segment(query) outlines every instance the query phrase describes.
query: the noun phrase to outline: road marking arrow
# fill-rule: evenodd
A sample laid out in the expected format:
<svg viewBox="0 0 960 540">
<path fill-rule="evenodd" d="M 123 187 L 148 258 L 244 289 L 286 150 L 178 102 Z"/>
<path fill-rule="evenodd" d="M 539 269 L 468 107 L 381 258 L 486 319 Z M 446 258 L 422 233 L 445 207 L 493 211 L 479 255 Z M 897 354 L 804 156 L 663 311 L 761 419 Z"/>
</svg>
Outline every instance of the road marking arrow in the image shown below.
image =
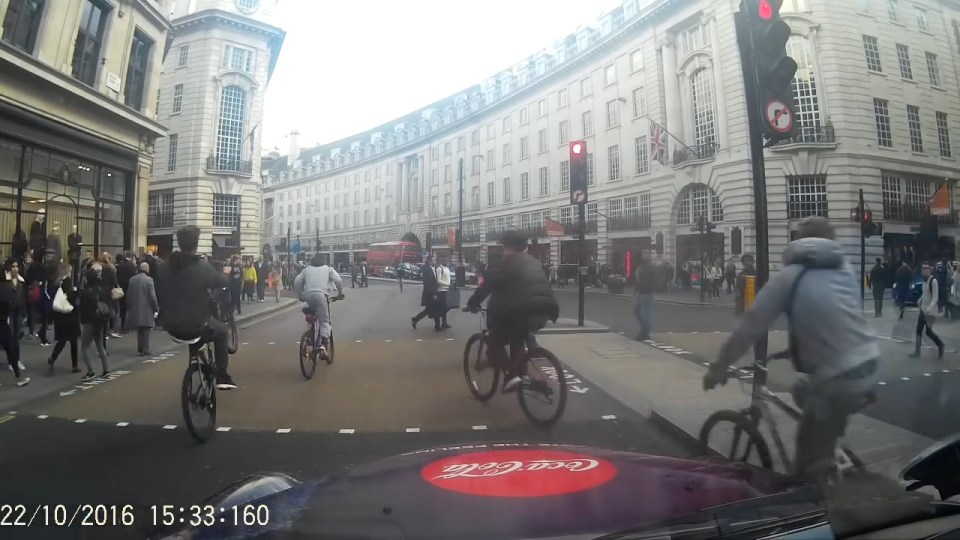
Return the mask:
<svg viewBox="0 0 960 540">
<path fill-rule="evenodd" d="M 590 388 L 581 388 L 577 386 L 572 386 L 568 389 L 572 392 L 582 394 L 586 393 L 589 389 Z"/>
</svg>

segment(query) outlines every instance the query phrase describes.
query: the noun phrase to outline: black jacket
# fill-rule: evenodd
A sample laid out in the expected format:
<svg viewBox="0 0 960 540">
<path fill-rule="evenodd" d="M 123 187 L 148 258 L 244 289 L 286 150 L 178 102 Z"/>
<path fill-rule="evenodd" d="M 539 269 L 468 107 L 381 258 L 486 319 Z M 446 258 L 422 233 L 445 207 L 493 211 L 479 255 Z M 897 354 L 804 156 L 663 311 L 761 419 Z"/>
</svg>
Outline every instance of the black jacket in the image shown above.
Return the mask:
<svg viewBox="0 0 960 540">
<path fill-rule="evenodd" d="M 559 315 L 559 306 L 554 297 L 549 280 L 544 274 L 540 262 L 526 252 L 504 256 L 497 266 L 486 269 L 483 284 L 474 293 L 468 301 L 468 307 L 477 308 L 489 294 L 490 298 L 487 308 L 490 317 L 502 320 L 522 320 L 531 317 L 544 317 L 555 322 Z"/>
<path fill-rule="evenodd" d="M 95 324 L 99 326 L 104 326 L 107 319 L 98 312 L 98 304 L 101 302 L 108 304 L 111 302 L 110 289 L 102 280 L 91 281 L 88 277 L 85 287 L 80 292 L 80 297 L 79 306 L 73 311 L 79 311 L 79 319 L 82 324 Z"/>
<path fill-rule="evenodd" d="M 643 294 L 647 295 L 656 293 L 657 286 L 660 281 L 656 267 L 652 264 L 648 262 L 641 262 L 635 269 L 634 281 L 636 294 Z"/>
<path fill-rule="evenodd" d="M 160 312 L 163 324 L 166 330 L 173 335 L 186 337 L 195 335 L 197 331 L 203 327 L 212 314 L 211 298 L 209 291 L 227 287 L 227 280 L 199 255 L 177 251 L 172 254 L 166 264 L 162 265 L 159 271 L 161 278 L 155 281 L 159 287 Z"/>
<path fill-rule="evenodd" d="M 6 326 L 10 317 L 15 314 L 15 312 L 17 301 L 17 292 L 9 282 L 4 283 L 0 283 L 0 326 Z"/>
<path fill-rule="evenodd" d="M 129 285 L 130 279 L 138 273 L 138 269 L 136 264 L 129 260 L 122 260 L 117 266 L 117 280 L 120 287 L 125 291 L 126 291 Z"/>
</svg>

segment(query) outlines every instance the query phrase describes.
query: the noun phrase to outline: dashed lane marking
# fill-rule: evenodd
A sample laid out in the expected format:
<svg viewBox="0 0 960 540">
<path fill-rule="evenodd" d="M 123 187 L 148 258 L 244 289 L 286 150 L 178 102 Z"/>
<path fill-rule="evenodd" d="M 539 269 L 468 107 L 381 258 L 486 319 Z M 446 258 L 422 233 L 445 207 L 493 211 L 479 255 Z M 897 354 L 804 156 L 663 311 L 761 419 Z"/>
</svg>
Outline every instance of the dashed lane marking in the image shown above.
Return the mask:
<svg viewBox="0 0 960 540">
<path fill-rule="evenodd" d="M 353 434 L 355 433 L 355 429 L 349 428 L 343 428 L 345 429 L 340 429 L 339 432 L 341 434 Z"/>
<path fill-rule="evenodd" d="M 18 411 L 12 410 L 7 413 L 11 415 L 16 415 Z"/>
<path fill-rule="evenodd" d="M 414 341 L 418 342 L 422 342 L 424 340 L 421 338 L 419 338 Z"/>
<path fill-rule="evenodd" d="M 455 339 L 453 338 L 446 338 L 446 341 L 452 341 Z"/>
<path fill-rule="evenodd" d="M 80 418 L 82 419 L 77 419 L 73 422 L 80 424 L 78 423 L 84 423 L 88 420 Z"/>
<path fill-rule="evenodd" d="M 163 428 L 165 430 L 172 430 L 176 429 L 177 426 L 175 425 L 164 425 Z"/>
<path fill-rule="evenodd" d="M 231 427 L 218 427 L 217 426 L 216 431 L 221 432 L 229 432 L 231 429 Z"/>
<path fill-rule="evenodd" d="M 413 427 L 409 428 L 406 428 L 405 432 L 410 433 L 418 433 L 420 432 L 420 428 L 418 427 Z"/>
<path fill-rule="evenodd" d="M 487 426 L 485 425 L 476 425 L 471 427 L 474 430 L 487 430 Z"/>
<path fill-rule="evenodd" d="M 393 339 L 387 339 L 384 341 L 388 343 L 393 341 L 391 340 Z"/>
<path fill-rule="evenodd" d="M 291 432 L 292 430 L 289 428 L 281 428 L 276 430 L 276 433 L 281 434 L 286 434 Z"/>
<path fill-rule="evenodd" d="M 268 342 L 268 345 L 275 345 L 275 342 Z"/>
<path fill-rule="evenodd" d="M 690 355 L 694 354 L 688 351 L 668 344 L 662 343 L 652 340 L 645 340 L 644 343 L 673 354 L 679 356 Z"/>
<path fill-rule="evenodd" d="M 129 423 L 127 422 L 119 422 L 115 425 L 118 427 L 125 427 L 129 426 Z"/>
<path fill-rule="evenodd" d="M 601 419 L 606 420 L 612 420 L 616 419 L 616 416 L 614 415 L 605 415 L 601 416 Z"/>
<path fill-rule="evenodd" d="M 37 418 L 43 420 L 48 418 L 48 415 L 46 415 L 40 414 L 42 415 L 38 415 Z"/>
<path fill-rule="evenodd" d="M 248 342 L 244 342 L 240 344 L 244 346 L 245 346 L 250 344 Z"/>
</svg>

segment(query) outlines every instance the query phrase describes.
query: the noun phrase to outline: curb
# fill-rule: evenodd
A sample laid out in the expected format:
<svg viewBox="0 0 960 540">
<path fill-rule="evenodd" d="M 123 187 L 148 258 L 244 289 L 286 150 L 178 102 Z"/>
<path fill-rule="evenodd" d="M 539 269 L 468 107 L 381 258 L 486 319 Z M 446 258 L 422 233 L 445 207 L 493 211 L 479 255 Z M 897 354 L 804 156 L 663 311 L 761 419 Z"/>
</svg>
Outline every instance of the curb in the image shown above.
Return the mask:
<svg viewBox="0 0 960 540">
<path fill-rule="evenodd" d="M 667 435 L 672 437 L 696 456 L 705 457 L 724 457 L 716 451 L 702 444 L 699 440 L 699 438 L 692 435 L 676 424 L 672 422 L 655 410 L 651 409 L 648 420 Z"/>
<path fill-rule="evenodd" d="M 251 315 L 236 319 L 236 322 L 239 329 L 245 329 L 260 322 L 265 319 L 283 311 L 288 310 L 300 304 L 300 302 L 296 300 L 292 300 L 289 302 L 284 302 L 272 307 Z"/>
<path fill-rule="evenodd" d="M 567 327 L 561 328 L 552 328 L 546 327 L 536 332 L 544 335 L 551 334 L 555 335 L 578 334 L 605 333 L 610 333 L 613 331 L 608 327 L 604 326 L 594 327 L 589 327 L 586 326 L 582 327 L 575 327 L 571 328 Z"/>
</svg>

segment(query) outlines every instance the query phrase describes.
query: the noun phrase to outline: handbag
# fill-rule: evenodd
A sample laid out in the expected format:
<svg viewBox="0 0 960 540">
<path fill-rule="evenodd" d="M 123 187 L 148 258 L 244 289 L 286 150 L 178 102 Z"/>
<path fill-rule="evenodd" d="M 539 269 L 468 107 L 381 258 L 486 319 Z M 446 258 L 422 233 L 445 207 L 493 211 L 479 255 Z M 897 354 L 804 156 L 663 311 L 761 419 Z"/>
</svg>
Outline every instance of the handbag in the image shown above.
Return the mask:
<svg viewBox="0 0 960 540">
<path fill-rule="evenodd" d="M 62 289 L 58 289 L 53 300 L 52 308 L 55 312 L 63 314 L 69 314 L 74 310 L 74 306 L 71 305 L 66 295 Z"/>
<path fill-rule="evenodd" d="M 111 298 L 114 300 L 118 300 L 124 297 L 125 294 L 122 288 L 118 287 L 111 289 Z"/>
<path fill-rule="evenodd" d="M 41 290 L 40 286 L 36 284 L 33 284 L 29 286 L 27 297 L 27 300 L 31 303 L 36 303 L 40 301 L 41 297 Z"/>
</svg>

